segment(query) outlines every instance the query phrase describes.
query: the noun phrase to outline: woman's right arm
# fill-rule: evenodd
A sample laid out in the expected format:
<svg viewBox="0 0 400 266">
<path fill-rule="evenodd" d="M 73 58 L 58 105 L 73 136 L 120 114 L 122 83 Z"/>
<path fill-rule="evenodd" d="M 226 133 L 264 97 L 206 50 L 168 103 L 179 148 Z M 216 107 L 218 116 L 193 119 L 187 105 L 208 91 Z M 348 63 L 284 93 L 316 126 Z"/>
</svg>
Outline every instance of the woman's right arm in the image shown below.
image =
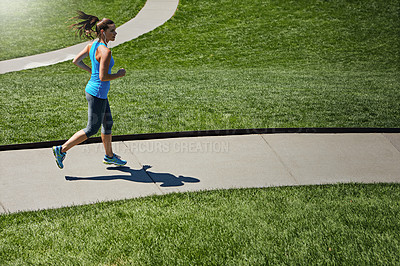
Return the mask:
<svg viewBox="0 0 400 266">
<path fill-rule="evenodd" d="M 92 73 L 91 68 L 83 62 L 83 59 L 89 56 L 89 52 L 90 50 L 91 44 L 89 44 L 74 58 L 73 63 L 77 66 L 86 71 L 90 73 Z"/>
</svg>

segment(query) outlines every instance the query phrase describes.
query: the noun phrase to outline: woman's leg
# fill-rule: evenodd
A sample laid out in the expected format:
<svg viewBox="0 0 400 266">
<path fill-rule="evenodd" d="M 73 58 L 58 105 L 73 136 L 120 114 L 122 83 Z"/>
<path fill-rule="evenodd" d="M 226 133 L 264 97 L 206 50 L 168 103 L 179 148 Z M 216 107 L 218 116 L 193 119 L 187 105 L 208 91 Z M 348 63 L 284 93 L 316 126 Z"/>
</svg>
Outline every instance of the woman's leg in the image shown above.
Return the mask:
<svg viewBox="0 0 400 266">
<path fill-rule="evenodd" d="M 77 145 L 88 139 L 88 138 L 84 130 L 77 131 L 67 142 L 62 145 L 61 153 L 62 152 L 66 152 L 70 149 L 76 145 Z"/>
<path fill-rule="evenodd" d="M 107 100 L 104 116 L 102 124 L 101 136 L 105 151 L 106 155 L 110 157 L 113 157 L 112 143 L 112 131 L 113 121 L 108 99 Z"/>
<path fill-rule="evenodd" d="M 115 165 L 120 166 L 126 165 L 127 161 L 123 160 L 118 156 L 114 156 L 114 154 L 112 148 L 112 134 L 111 136 L 112 131 L 111 131 L 113 123 L 111 112 L 108 100 L 107 101 L 102 126 L 102 130 L 101 135 L 106 154 L 105 158 L 103 159 L 103 163 L 107 164 L 111 164 Z"/>
<path fill-rule="evenodd" d="M 102 133 L 101 136 L 102 140 L 105 150 L 106 155 L 109 157 L 113 157 L 112 142 L 112 135 L 110 134 L 107 135 Z"/>
<path fill-rule="evenodd" d="M 97 133 L 101 125 L 103 118 L 105 114 L 107 100 L 94 97 L 86 92 L 86 98 L 88 102 L 88 123 L 86 128 L 75 133 L 67 142 L 62 145 L 62 153 L 67 151 L 76 145 L 77 145 L 88 139 L 91 136 Z"/>
</svg>

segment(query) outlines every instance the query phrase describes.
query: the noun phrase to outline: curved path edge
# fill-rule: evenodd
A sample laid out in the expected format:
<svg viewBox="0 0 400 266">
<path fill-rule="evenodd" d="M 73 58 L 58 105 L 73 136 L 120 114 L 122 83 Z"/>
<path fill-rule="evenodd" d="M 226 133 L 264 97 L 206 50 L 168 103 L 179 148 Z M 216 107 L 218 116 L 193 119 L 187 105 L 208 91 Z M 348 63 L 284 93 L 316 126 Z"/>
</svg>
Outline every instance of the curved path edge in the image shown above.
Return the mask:
<svg viewBox="0 0 400 266">
<path fill-rule="evenodd" d="M 165 23 L 174 15 L 179 3 L 179 0 L 147 0 L 143 8 L 139 12 L 136 17 L 117 28 L 118 34 L 117 40 L 110 44 L 110 49 L 123 43 L 134 39 L 157 28 Z M 24 57 L 1 61 L 0 62 L 0 74 L 51 65 L 70 60 L 74 58 L 76 54 L 80 52 L 90 41 L 57 50 L 40 54 Z"/>
<path fill-rule="evenodd" d="M 113 135 L 113 142 L 123 141 L 149 140 L 190 137 L 203 137 L 239 135 L 264 134 L 365 134 L 382 133 L 391 134 L 400 133 L 400 128 L 248 128 L 246 129 L 230 129 L 212 130 L 190 131 L 167 132 L 134 134 L 124 135 Z M 50 148 L 64 143 L 68 140 L 57 140 L 49 141 L 14 144 L 0 145 L 0 151 L 24 150 L 33 149 Z M 80 144 L 81 145 L 97 143 L 102 143 L 101 137 L 93 137 Z"/>
</svg>

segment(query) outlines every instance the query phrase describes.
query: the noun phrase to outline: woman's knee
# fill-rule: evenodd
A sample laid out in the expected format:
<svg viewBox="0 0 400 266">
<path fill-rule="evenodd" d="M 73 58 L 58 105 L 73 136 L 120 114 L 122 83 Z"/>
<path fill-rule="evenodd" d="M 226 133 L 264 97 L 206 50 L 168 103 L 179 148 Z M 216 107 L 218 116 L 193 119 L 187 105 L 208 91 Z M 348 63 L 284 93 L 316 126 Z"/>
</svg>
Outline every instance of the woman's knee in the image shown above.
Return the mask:
<svg viewBox="0 0 400 266">
<path fill-rule="evenodd" d="M 96 126 L 89 126 L 86 128 L 84 130 L 85 133 L 88 138 L 96 134 L 98 131 L 100 127 L 101 126 L 94 125 Z"/>
<path fill-rule="evenodd" d="M 108 135 L 112 133 L 113 120 L 109 120 L 107 121 L 104 123 L 103 123 L 102 127 L 102 131 L 100 131 L 104 134 Z"/>
</svg>

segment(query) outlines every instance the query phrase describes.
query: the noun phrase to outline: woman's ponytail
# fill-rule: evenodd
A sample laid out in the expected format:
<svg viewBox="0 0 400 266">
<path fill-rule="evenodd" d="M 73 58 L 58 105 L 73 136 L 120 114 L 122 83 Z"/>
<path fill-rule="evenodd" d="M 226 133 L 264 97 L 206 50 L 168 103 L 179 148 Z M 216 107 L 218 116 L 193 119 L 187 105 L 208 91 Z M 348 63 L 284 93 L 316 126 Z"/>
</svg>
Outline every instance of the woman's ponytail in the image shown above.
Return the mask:
<svg viewBox="0 0 400 266">
<path fill-rule="evenodd" d="M 93 29 L 99 21 L 99 18 L 95 16 L 89 15 L 85 13 L 82 11 L 77 11 L 78 14 L 79 15 L 70 19 L 77 19 L 82 20 L 81 22 L 70 25 L 70 29 L 71 28 L 75 29 L 77 34 L 82 38 L 82 36 L 88 38 L 88 39 L 92 39 L 96 38 L 92 35 L 94 34 L 97 35 L 97 28 Z"/>
</svg>

